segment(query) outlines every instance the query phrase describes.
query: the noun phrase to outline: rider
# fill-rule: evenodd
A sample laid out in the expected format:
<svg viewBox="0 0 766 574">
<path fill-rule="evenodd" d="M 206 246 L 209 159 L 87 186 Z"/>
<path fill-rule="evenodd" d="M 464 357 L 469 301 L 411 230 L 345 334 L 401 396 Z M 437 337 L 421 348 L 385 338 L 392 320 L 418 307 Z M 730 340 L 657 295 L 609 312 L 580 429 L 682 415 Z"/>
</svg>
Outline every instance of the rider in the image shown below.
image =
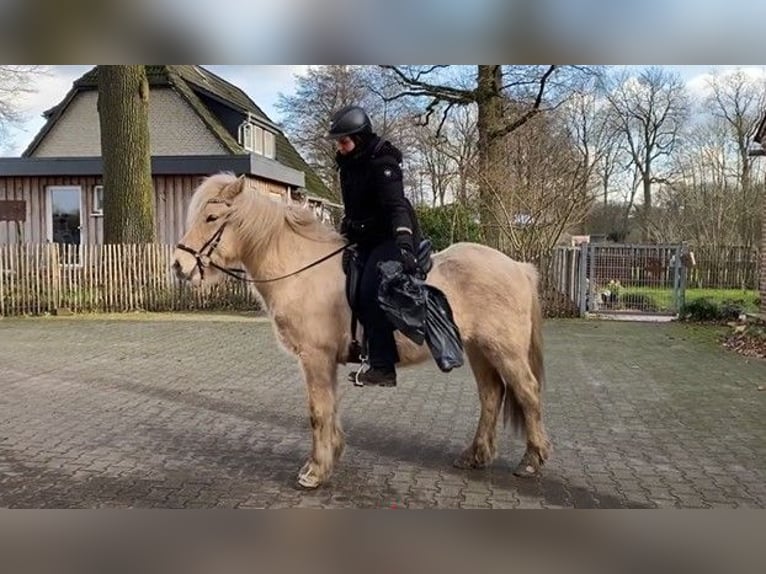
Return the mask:
<svg viewBox="0 0 766 574">
<path fill-rule="evenodd" d="M 369 117 L 363 108 L 356 106 L 345 106 L 332 116 L 328 137 L 336 141 L 336 161 L 340 175 L 341 190 L 345 213 L 339 230 L 351 243 L 356 243 L 362 272 L 359 297 L 359 317 L 367 336 L 370 369 L 360 374 L 359 381 L 367 385 L 396 386 L 395 365 L 399 359 L 394 338 L 394 328 L 377 302 L 379 279 L 377 264 L 382 261 L 399 260 L 405 273 L 416 273 L 419 268 L 416 251 L 421 235 L 414 208 L 404 194 L 401 166 L 402 154 L 397 148 L 374 133 Z"/>
</svg>

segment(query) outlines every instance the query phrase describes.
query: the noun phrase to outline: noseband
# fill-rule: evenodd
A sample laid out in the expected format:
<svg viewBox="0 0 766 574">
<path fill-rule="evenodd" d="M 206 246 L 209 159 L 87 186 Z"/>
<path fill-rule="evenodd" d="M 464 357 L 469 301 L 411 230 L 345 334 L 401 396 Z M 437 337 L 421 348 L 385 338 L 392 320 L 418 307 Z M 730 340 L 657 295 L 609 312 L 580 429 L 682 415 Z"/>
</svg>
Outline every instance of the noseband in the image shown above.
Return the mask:
<svg viewBox="0 0 766 574">
<path fill-rule="evenodd" d="M 212 260 L 212 254 L 219 244 L 228 220 L 225 220 L 216 231 L 203 245 L 199 250 L 195 250 L 181 243 L 176 244 L 177 248 L 190 254 L 196 258 L 196 267 L 199 271 L 201 279 L 204 279 L 204 270 L 207 266 L 212 267 L 234 278 L 245 282 L 256 283 L 265 283 L 284 279 L 297 274 L 314 266 L 317 265 L 352 246 L 352 244 L 347 244 L 333 251 L 327 255 L 291 273 L 278 277 L 267 279 L 247 279 L 243 276 L 248 272 L 243 269 L 224 267 L 219 265 Z"/>
<path fill-rule="evenodd" d="M 224 221 L 215 232 L 203 245 L 198 251 L 191 248 L 179 242 L 176 247 L 181 250 L 191 254 L 196 260 L 196 266 L 199 271 L 201 279 L 204 279 L 204 268 L 209 265 L 237 278 L 242 278 L 235 273 L 245 273 L 245 270 L 224 268 L 218 265 L 212 260 L 211 255 L 218 245 L 228 221 Z M 207 260 L 207 265 L 204 261 Z"/>
</svg>

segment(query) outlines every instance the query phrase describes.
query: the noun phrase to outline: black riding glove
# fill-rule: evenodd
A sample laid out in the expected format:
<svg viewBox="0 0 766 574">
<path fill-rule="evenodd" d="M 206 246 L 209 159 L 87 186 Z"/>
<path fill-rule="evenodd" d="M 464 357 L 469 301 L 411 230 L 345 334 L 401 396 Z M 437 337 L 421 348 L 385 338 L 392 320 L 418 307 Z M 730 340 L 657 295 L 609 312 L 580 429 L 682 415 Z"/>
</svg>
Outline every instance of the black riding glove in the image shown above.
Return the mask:
<svg viewBox="0 0 766 574">
<path fill-rule="evenodd" d="M 339 229 L 339 233 L 347 239 L 348 239 L 350 234 L 351 228 L 351 223 L 350 219 L 344 216 L 341 221 Z"/>
<path fill-rule="evenodd" d="M 350 269 L 351 265 L 356 263 L 357 250 L 353 246 L 349 246 L 343 251 L 342 258 L 342 268 L 345 274 L 348 274 Z"/>
<path fill-rule="evenodd" d="M 414 247 L 411 233 L 402 232 L 397 234 L 396 239 L 396 246 L 400 249 L 402 266 L 405 273 L 410 274 L 414 274 L 419 271 L 419 264 L 414 252 Z"/>
</svg>

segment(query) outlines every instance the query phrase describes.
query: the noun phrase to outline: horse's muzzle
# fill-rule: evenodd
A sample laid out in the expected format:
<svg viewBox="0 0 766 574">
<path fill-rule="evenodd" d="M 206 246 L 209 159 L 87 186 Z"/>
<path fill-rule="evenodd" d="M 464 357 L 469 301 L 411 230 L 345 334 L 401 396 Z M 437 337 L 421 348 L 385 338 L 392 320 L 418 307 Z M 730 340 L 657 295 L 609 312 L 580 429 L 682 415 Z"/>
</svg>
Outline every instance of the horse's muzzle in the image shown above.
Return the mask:
<svg viewBox="0 0 766 574">
<path fill-rule="evenodd" d="M 191 273 L 184 272 L 181 262 L 177 259 L 175 259 L 172 265 L 172 269 L 178 279 L 182 281 L 188 281 L 191 277 Z"/>
</svg>

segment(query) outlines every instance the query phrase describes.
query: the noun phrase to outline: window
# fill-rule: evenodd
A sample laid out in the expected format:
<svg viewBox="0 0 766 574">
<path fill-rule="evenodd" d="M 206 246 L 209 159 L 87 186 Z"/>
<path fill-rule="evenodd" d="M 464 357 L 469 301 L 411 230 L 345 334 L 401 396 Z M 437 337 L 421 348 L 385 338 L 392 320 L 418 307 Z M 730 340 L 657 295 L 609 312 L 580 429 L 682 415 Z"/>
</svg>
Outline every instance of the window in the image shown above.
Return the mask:
<svg viewBox="0 0 766 574">
<path fill-rule="evenodd" d="M 253 136 L 254 140 L 252 144 L 252 149 L 255 153 L 263 155 L 263 135 L 264 131 L 262 128 L 255 126 L 253 132 Z"/>
<path fill-rule="evenodd" d="M 47 238 L 49 242 L 60 244 L 60 263 L 65 264 L 76 265 L 80 263 L 80 247 L 85 241 L 83 226 L 81 188 L 77 186 L 48 186 L 46 196 Z"/>
<path fill-rule="evenodd" d="M 92 216 L 103 216 L 103 185 L 96 185 L 93 189 L 93 196 L 92 201 L 93 209 L 91 213 Z"/>
<path fill-rule="evenodd" d="M 247 121 L 239 126 L 239 143 L 247 150 L 254 153 L 272 158 L 276 158 L 276 153 L 275 134 L 249 121 Z"/>
<path fill-rule="evenodd" d="M 275 147 L 275 136 L 273 132 L 266 131 L 264 134 L 264 155 L 270 158 L 276 158 Z"/>
<path fill-rule="evenodd" d="M 252 150 L 251 144 L 252 138 L 252 130 L 253 126 L 248 123 L 243 123 L 239 128 L 239 143 L 247 150 Z"/>
</svg>

